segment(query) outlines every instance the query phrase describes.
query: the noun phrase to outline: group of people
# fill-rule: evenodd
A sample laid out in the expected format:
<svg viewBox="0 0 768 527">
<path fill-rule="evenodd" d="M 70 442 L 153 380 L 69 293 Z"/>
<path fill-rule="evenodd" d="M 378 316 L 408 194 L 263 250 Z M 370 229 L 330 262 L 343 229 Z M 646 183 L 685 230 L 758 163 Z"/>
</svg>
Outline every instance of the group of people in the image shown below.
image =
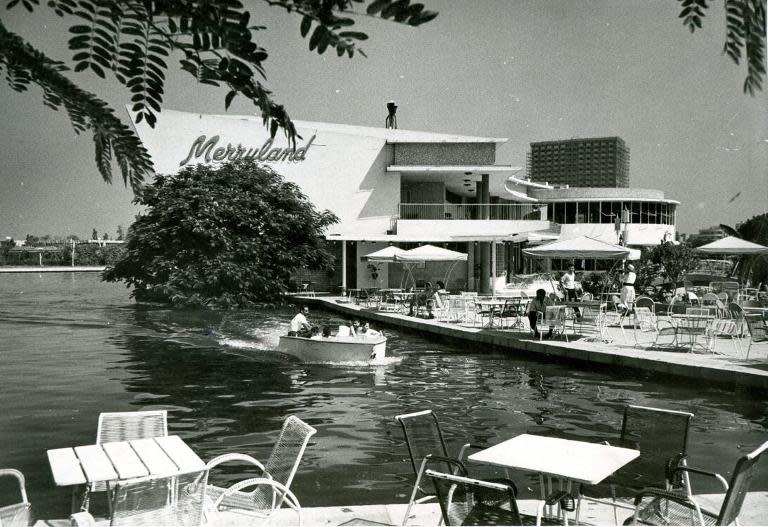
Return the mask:
<svg viewBox="0 0 768 527">
<path fill-rule="evenodd" d="M 312 325 L 308 320 L 309 308 L 305 305 L 298 308 L 298 312 L 291 321 L 288 336 L 295 336 L 314 339 L 328 338 L 333 337 L 331 325 L 324 325 L 321 330 L 320 326 Z M 380 336 L 381 333 L 370 328 L 370 324 L 366 321 L 361 324 L 359 320 L 353 320 L 338 328 L 347 327 L 349 330 L 348 335 L 343 336 Z"/>
</svg>

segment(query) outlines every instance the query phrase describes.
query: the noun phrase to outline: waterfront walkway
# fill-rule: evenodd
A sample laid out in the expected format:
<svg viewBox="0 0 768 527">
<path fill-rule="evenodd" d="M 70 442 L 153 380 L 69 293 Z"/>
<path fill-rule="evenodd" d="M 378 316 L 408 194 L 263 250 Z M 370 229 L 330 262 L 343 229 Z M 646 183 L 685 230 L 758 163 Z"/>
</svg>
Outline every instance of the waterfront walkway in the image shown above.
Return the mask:
<svg viewBox="0 0 768 527">
<path fill-rule="evenodd" d="M 441 322 L 375 310 L 350 303 L 338 303 L 339 297 L 295 297 L 293 301 L 305 303 L 342 314 L 345 319 L 356 318 L 368 320 L 382 326 L 388 326 L 432 335 L 470 345 L 470 350 L 482 352 L 492 348 L 531 355 L 544 360 L 577 362 L 588 365 L 612 368 L 633 369 L 717 383 L 734 388 L 751 388 L 768 392 L 768 343 L 757 343 L 752 346 L 749 361 L 743 358 L 750 339 L 745 337 L 742 343 L 743 353 L 738 355 L 729 339 L 717 338 L 716 353 L 687 353 L 678 348 L 652 346 L 653 336 L 645 334 L 637 334 L 641 345 L 636 345 L 633 330 L 627 323 L 623 332 L 620 327 L 608 327 L 611 343 L 587 341 L 580 335 L 568 335 L 569 340 L 535 340 L 527 330 L 505 330 L 482 328 L 470 324 Z"/>
<path fill-rule="evenodd" d="M 303 525 L 311 526 L 395 525 L 400 525 L 405 514 L 406 504 L 383 504 L 381 505 L 360 505 L 302 508 Z M 739 519 L 741 525 L 765 525 L 768 517 L 768 491 L 748 492 Z M 583 500 L 579 523 L 593 525 L 615 525 L 612 506 Z M 423 526 L 438 526 L 440 519 L 440 511 L 436 501 L 426 504 L 416 505 L 408 522 L 408 527 Z M 270 519 L 269 526 L 287 526 L 296 525 L 296 513 L 284 507 Z M 697 501 L 703 506 L 711 510 L 718 510 L 725 495 L 710 494 L 696 496 Z M 69 527 L 69 520 L 39 520 L 34 527 Z M 536 500 L 519 500 L 518 504 L 522 513 L 535 514 L 537 504 Z M 229 523 L 226 517 L 220 518 L 216 521 L 215 526 L 243 525 L 242 518 L 232 517 Z M 632 511 L 620 509 L 618 513 L 619 524 L 632 515 Z"/>
<path fill-rule="evenodd" d="M 40 273 L 63 272 L 100 272 L 105 270 L 106 266 L 0 266 L 0 273 Z"/>
</svg>

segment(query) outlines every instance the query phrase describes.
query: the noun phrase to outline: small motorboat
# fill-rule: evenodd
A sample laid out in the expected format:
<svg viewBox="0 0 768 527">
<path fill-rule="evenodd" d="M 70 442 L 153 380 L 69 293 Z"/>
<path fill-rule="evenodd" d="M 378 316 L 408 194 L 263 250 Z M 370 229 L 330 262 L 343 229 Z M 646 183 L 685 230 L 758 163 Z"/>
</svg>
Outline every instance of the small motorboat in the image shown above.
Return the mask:
<svg viewBox="0 0 768 527">
<path fill-rule="evenodd" d="M 317 339 L 292 336 L 280 336 L 278 351 L 296 357 L 305 362 L 369 362 L 383 359 L 385 355 L 387 338 L 382 335 L 377 336 L 336 336 Z"/>
</svg>

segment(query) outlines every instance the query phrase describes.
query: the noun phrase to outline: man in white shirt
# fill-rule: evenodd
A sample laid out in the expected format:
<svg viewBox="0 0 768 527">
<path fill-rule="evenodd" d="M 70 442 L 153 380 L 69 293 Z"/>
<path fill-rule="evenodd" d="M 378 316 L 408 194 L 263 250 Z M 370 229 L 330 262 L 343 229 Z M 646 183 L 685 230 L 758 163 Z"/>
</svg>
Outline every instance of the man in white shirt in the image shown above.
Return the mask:
<svg viewBox="0 0 768 527">
<path fill-rule="evenodd" d="M 577 297 L 576 293 L 575 266 L 570 264 L 569 270 L 562 275 L 560 281 L 565 293 L 565 300 L 570 301 L 576 301 Z"/>
<path fill-rule="evenodd" d="M 309 313 L 309 308 L 306 306 L 301 306 L 298 313 L 296 315 L 290 322 L 289 336 L 302 336 L 310 331 L 312 326 L 308 321 L 306 317 Z"/>
</svg>

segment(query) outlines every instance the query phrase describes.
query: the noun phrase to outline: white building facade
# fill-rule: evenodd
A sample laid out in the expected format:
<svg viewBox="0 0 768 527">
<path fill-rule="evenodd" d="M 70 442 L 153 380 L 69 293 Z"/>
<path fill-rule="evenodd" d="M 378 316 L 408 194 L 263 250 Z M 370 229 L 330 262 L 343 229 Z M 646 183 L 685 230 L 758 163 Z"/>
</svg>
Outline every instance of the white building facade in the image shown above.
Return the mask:
<svg viewBox="0 0 768 527">
<path fill-rule="evenodd" d="M 408 247 L 426 243 L 444 246 L 469 254 L 468 261 L 455 268 L 447 287 L 489 291 L 494 276 L 525 270 L 519 251 L 526 243 L 585 234 L 616 242 L 622 234 L 627 245 L 646 245 L 660 242 L 666 236 L 675 237 L 675 201 L 666 200 L 660 191 L 606 188 L 594 189 L 556 189 L 515 179 L 520 167 L 496 164 L 497 148 L 507 139 L 468 136 L 301 121 L 293 121 L 300 136 L 294 150 L 281 134 L 272 141 L 259 116 L 207 115 L 163 109 L 153 129 L 142 122 L 135 127 L 159 174 L 174 174 L 185 167 L 199 163 L 215 165 L 247 156 L 270 167 L 288 180 L 297 184 L 318 209 L 329 209 L 339 217 L 339 223 L 331 227 L 326 236 L 338 259 L 336 273 L 312 276 L 329 288 L 399 287 L 404 273 L 398 264 L 381 264 L 372 268 L 361 258 L 390 244 Z M 444 264 L 428 264 L 413 271 L 418 281 L 444 277 Z M 615 218 L 626 208 L 625 221 L 617 229 Z"/>
</svg>

